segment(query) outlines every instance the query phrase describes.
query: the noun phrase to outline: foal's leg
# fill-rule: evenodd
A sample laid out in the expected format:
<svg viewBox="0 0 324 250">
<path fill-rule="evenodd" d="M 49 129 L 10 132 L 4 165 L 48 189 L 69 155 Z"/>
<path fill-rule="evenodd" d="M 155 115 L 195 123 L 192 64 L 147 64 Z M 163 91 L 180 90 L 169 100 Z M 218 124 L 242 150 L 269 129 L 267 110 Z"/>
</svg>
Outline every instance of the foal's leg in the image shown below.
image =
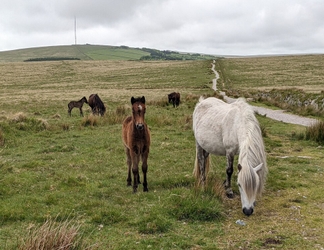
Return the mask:
<svg viewBox="0 0 324 250">
<path fill-rule="evenodd" d="M 148 167 L 147 163 L 148 155 L 148 151 L 145 151 L 142 155 L 142 165 L 143 179 L 144 177 L 143 184 L 143 190 L 144 192 L 148 192 L 147 181 L 147 171 Z"/>
<path fill-rule="evenodd" d="M 131 175 L 131 167 L 132 163 L 130 154 L 130 150 L 127 148 L 124 150 L 126 151 L 127 161 L 128 171 L 127 186 L 131 186 L 132 182 Z"/>
<path fill-rule="evenodd" d="M 204 188 L 204 186 L 206 181 L 206 169 L 208 162 L 207 163 L 208 159 L 209 153 L 202 148 L 197 142 L 196 145 L 197 155 L 198 165 L 200 169 L 200 182 Z"/>
<path fill-rule="evenodd" d="M 72 107 L 71 109 L 69 105 L 68 108 L 68 115 L 71 116 L 71 115 Z"/>
<path fill-rule="evenodd" d="M 139 176 L 138 166 L 140 158 L 140 155 L 135 153 L 136 152 L 131 152 L 132 166 L 132 171 L 134 180 L 133 185 L 133 192 L 136 193 L 137 191 Z"/>
<path fill-rule="evenodd" d="M 231 177 L 233 173 L 233 166 L 234 156 L 231 154 L 226 154 L 227 160 L 227 166 L 226 171 L 227 177 L 225 181 L 225 188 L 226 194 L 228 198 L 233 198 L 234 195 L 231 186 Z"/>
<path fill-rule="evenodd" d="M 79 108 L 80 112 L 80 116 L 84 117 L 82 116 L 85 116 L 83 114 L 82 107 Z"/>
</svg>

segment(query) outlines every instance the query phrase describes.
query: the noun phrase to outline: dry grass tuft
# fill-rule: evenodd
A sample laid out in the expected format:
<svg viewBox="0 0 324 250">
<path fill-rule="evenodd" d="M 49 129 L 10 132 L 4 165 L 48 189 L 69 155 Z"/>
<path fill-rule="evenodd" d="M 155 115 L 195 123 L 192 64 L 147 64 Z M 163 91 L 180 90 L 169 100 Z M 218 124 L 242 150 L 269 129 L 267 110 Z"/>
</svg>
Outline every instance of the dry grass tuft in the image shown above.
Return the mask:
<svg viewBox="0 0 324 250">
<path fill-rule="evenodd" d="M 157 106 L 160 107 L 164 107 L 168 106 L 168 102 L 167 97 L 165 98 L 161 98 L 156 100 L 152 100 L 147 102 L 147 105 Z"/>
<path fill-rule="evenodd" d="M 114 124 L 121 124 L 125 118 L 126 117 L 131 113 L 131 110 L 129 106 L 127 105 L 121 105 L 116 108 L 116 110 L 109 110 L 106 112 L 104 122 L 111 125 Z"/>
<path fill-rule="evenodd" d="M 30 227 L 29 232 L 26 239 L 22 241 L 21 245 L 17 248 L 20 250 L 60 250 L 89 249 L 93 249 L 93 247 L 88 247 L 84 246 L 80 232 L 81 224 L 73 220 L 68 219 L 61 222 L 57 222 L 49 217 L 45 223 L 38 228 L 33 225 Z"/>
<path fill-rule="evenodd" d="M 17 123 L 26 121 L 27 120 L 27 116 L 22 112 L 20 112 L 15 114 L 10 118 L 9 119 L 10 121 L 15 122 Z"/>
<path fill-rule="evenodd" d="M 61 115 L 59 114 L 55 114 L 51 117 L 54 119 L 61 119 Z"/>
<path fill-rule="evenodd" d="M 69 124 L 65 123 L 61 125 L 63 130 L 66 131 L 68 131 L 70 128 Z"/>
<path fill-rule="evenodd" d="M 115 112 L 117 116 L 125 116 L 129 114 L 130 113 L 130 109 L 128 105 L 122 105 L 124 106 L 119 106 L 117 107 Z"/>
<path fill-rule="evenodd" d="M 96 116 L 92 114 L 91 114 L 83 118 L 81 125 L 86 127 L 87 126 L 97 126 L 99 122 L 99 120 L 98 116 Z"/>
<path fill-rule="evenodd" d="M 312 140 L 320 144 L 324 144 L 324 121 L 319 121 L 317 122 L 311 126 L 306 128 L 306 139 L 308 140 Z"/>
<path fill-rule="evenodd" d="M 48 130 L 50 126 L 47 120 L 43 119 L 37 119 L 37 120 L 39 123 L 39 125 L 42 129 L 47 130 Z"/>
</svg>

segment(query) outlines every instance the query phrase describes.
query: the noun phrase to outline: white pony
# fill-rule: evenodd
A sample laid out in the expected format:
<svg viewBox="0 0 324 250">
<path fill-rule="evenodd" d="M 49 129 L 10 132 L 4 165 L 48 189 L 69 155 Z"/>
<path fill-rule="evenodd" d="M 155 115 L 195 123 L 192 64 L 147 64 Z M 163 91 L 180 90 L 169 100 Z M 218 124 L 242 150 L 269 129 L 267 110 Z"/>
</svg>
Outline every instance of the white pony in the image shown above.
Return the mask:
<svg viewBox="0 0 324 250">
<path fill-rule="evenodd" d="M 226 195 L 231 198 L 233 197 L 233 192 L 231 188 L 231 178 L 233 171 L 234 156 L 239 154 L 238 163 L 238 169 L 239 171 L 237 181 L 241 197 L 242 209 L 245 215 L 249 216 L 253 213 L 256 197 L 262 193 L 268 170 L 267 171 L 266 156 L 263 141 L 259 124 L 250 105 L 246 103 L 244 99 L 240 98 L 233 103 L 228 104 L 216 98 L 212 97 L 205 99 L 202 96 L 195 108 L 193 115 L 193 129 L 196 142 L 196 159 L 194 173 L 199 184 L 205 184 L 209 163 L 209 154 L 219 155 L 223 155 L 227 157 L 227 169 L 226 167 L 227 178 L 225 182 Z"/>
</svg>

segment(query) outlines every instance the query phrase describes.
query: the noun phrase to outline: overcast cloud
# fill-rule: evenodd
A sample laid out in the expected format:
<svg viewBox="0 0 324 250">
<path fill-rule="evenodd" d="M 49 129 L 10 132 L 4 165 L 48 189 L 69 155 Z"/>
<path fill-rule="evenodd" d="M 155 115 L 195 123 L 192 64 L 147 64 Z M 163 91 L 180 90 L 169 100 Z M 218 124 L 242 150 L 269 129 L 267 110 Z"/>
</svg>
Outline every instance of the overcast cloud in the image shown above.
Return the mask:
<svg viewBox="0 0 324 250">
<path fill-rule="evenodd" d="M 60 0 L 13 0 L 0 2 L 0 51 L 43 46 L 75 44 L 74 27 L 74 16 L 77 22 L 77 44 L 124 45 L 132 47 L 145 47 L 159 49 L 222 55 L 292 54 L 301 53 L 324 53 L 324 0 L 183 0 Z"/>
</svg>

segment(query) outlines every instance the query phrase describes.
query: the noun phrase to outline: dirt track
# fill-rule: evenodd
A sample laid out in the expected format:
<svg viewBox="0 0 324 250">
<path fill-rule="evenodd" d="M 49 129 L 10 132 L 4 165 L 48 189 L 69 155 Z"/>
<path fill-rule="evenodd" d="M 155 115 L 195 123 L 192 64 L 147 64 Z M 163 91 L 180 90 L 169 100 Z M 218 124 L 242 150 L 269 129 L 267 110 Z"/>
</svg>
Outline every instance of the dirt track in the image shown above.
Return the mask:
<svg viewBox="0 0 324 250">
<path fill-rule="evenodd" d="M 296 124 L 304 126 L 310 126 L 316 122 L 318 120 L 314 119 L 308 118 L 295 115 L 286 113 L 285 112 L 284 110 L 274 110 L 261 107 L 253 106 L 254 109 L 256 113 L 267 116 L 269 118 L 279 121 L 286 122 L 284 123 Z M 212 66 L 212 70 L 215 74 L 215 78 L 213 79 L 213 83 L 212 88 L 213 90 L 217 91 L 217 81 L 219 77 L 218 73 L 215 69 L 215 65 L 213 62 Z M 236 100 L 236 99 L 226 96 L 225 92 L 220 92 L 226 102 L 230 103 Z"/>
</svg>

